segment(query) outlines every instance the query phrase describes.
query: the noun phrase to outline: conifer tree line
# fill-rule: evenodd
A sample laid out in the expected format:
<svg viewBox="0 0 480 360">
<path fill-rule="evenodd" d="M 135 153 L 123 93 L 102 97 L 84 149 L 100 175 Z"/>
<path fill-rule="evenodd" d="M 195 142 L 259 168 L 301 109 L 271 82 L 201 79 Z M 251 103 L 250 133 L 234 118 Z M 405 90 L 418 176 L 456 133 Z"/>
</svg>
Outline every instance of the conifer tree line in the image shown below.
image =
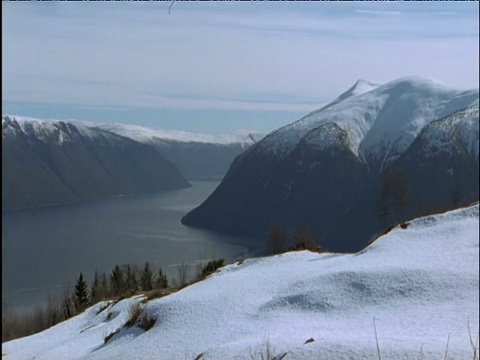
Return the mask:
<svg viewBox="0 0 480 360">
<path fill-rule="evenodd" d="M 69 287 L 65 287 L 62 297 L 49 296 L 46 306 L 38 306 L 31 314 L 19 315 L 12 309 L 2 304 L 2 342 L 37 333 L 68 319 L 82 312 L 88 307 L 100 301 L 110 299 L 117 299 L 135 294 L 138 292 L 169 288 L 169 282 L 166 275 L 161 268 L 155 271 L 148 261 L 141 270 L 130 264 L 116 265 L 110 274 L 96 271 L 90 286 L 82 273 L 79 275 L 72 293 Z"/>
<path fill-rule="evenodd" d="M 70 287 L 66 286 L 62 296 L 49 296 L 46 306 L 39 306 L 30 314 L 20 315 L 6 305 L 2 303 L 2 342 L 7 341 L 37 333 L 68 319 L 82 312 L 90 306 L 103 300 L 121 299 L 139 293 L 170 288 L 169 281 L 162 269 L 155 270 L 148 261 L 142 269 L 130 264 L 116 265 L 109 274 L 102 272 L 95 271 L 94 277 L 89 285 L 83 274 L 79 275 L 72 294 Z M 197 276 L 193 281 L 198 281 L 213 273 L 225 264 L 225 259 L 210 260 L 205 266 L 199 268 Z M 175 282 L 173 287 L 178 288 L 188 284 L 190 280 L 186 264 L 182 263 L 179 269 L 179 284 Z"/>
<path fill-rule="evenodd" d="M 76 311 L 83 311 L 85 308 L 102 300 L 122 297 L 132 295 L 140 291 L 149 291 L 155 289 L 164 289 L 169 287 L 169 282 L 166 275 L 160 267 L 155 274 L 151 265 L 147 261 L 141 270 L 132 264 L 116 265 L 109 275 L 96 271 L 91 284 L 89 288 L 81 272 L 75 286 L 74 302 L 76 306 Z"/>
</svg>

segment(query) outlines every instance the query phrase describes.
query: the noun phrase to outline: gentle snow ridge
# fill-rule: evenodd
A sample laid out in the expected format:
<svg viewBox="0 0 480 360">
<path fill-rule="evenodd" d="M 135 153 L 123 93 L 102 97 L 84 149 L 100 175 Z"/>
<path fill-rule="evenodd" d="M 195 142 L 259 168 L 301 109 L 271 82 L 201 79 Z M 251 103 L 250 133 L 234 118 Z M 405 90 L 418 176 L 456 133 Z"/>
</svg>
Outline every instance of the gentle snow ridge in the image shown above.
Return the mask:
<svg viewBox="0 0 480 360">
<path fill-rule="evenodd" d="M 479 203 L 470 207 L 414 220 L 404 229 L 397 227 L 357 254 L 318 254 L 305 251 L 288 253 L 272 257 L 251 259 L 225 267 L 209 278 L 169 296 L 148 302 L 145 312 L 158 319 L 152 329 L 146 332 L 136 327 L 123 330 L 104 345 L 104 337 L 123 326 L 126 320 L 129 306 L 140 301 L 140 297 L 124 300 L 96 315 L 104 303 L 93 306 L 84 313 L 39 334 L 2 344 L 2 351 L 8 359 L 193 359 L 203 352 L 203 359 L 250 359 L 261 352 L 268 340 L 276 354 L 288 353 L 287 359 L 376 359 L 377 355 L 374 327 L 375 322 L 382 359 L 404 359 L 408 358 L 443 359 L 448 338 L 448 360 L 473 358 L 467 326 L 469 322 L 472 339 L 476 338 L 479 326 Z"/>
</svg>

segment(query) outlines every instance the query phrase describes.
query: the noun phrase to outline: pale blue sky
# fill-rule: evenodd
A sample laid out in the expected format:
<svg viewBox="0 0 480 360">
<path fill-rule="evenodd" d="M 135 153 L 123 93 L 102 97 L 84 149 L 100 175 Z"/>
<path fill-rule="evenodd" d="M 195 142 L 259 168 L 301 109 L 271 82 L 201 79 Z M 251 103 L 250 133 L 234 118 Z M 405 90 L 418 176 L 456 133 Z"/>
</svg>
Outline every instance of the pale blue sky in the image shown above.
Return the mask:
<svg viewBox="0 0 480 360">
<path fill-rule="evenodd" d="M 267 132 L 297 119 L 335 98 L 361 78 L 382 83 L 413 74 L 434 78 L 450 87 L 462 89 L 479 88 L 479 2 L 182 2 L 176 1 L 168 13 L 170 2 L 2 2 L 2 112 L 35 117 L 130 123 L 163 128 L 208 132 L 230 132 L 237 128 L 247 128 Z"/>
</svg>

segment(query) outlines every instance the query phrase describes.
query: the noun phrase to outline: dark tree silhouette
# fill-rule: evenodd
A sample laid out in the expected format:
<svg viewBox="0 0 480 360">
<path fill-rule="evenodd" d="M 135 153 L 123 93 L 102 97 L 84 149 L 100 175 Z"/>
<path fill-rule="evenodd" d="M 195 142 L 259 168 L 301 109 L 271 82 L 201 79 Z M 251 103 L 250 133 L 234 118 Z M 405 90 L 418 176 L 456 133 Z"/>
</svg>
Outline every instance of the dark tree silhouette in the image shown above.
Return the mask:
<svg viewBox="0 0 480 360">
<path fill-rule="evenodd" d="M 378 208 L 379 208 L 380 217 L 386 226 L 394 225 L 400 223 L 401 214 L 407 204 L 411 202 L 410 194 L 409 193 L 407 180 L 405 174 L 399 171 L 387 170 L 382 174 L 380 188 L 381 190 Z"/>
<path fill-rule="evenodd" d="M 160 267 L 155 281 L 155 288 L 161 289 L 168 288 L 169 285 L 168 280 L 166 274 L 165 275 Z"/>
<path fill-rule="evenodd" d="M 276 223 L 272 228 L 269 234 L 267 242 L 267 250 L 266 248 L 267 255 L 271 255 L 278 254 L 286 250 L 286 238 L 285 231 L 282 225 Z"/>
<path fill-rule="evenodd" d="M 112 296 L 122 296 L 125 290 L 125 285 L 124 276 L 122 270 L 119 265 L 116 265 L 112 272 L 110 276 L 110 291 Z"/>
<path fill-rule="evenodd" d="M 140 276 L 140 281 L 141 289 L 144 291 L 149 291 L 153 289 L 153 273 L 149 263 L 147 262 L 146 262 Z"/>
<path fill-rule="evenodd" d="M 84 310 L 89 304 L 89 292 L 87 283 L 84 278 L 82 273 L 81 272 L 75 286 L 75 291 L 74 298 L 76 310 L 79 312 Z"/>
</svg>

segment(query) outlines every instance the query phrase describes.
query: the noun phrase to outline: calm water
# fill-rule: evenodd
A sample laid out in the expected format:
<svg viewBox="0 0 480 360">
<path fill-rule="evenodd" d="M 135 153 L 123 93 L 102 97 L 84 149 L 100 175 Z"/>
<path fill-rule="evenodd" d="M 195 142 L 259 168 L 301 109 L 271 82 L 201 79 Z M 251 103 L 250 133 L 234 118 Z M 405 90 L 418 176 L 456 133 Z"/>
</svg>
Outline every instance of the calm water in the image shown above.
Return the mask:
<svg viewBox="0 0 480 360">
<path fill-rule="evenodd" d="M 200 260 L 224 258 L 228 261 L 262 252 L 261 243 L 253 239 L 232 237 L 208 231 L 183 226 L 179 221 L 183 215 L 206 199 L 220 182 L 192 182 L 192 188 L 155 194 L 110 199 L 83 204 L 14 212 L 2 215 L 2 302 L 21 311 L 31 309 L 38 304 L 43 304 L 50 295 L 61 294 L 65 285 L 72 288 L 80 272 L 84 273 L 90 283 L 95 269 L 109 273 L 116 264 L 130 263 L 142 267 L 146 261 L 166 271 L 170 278 L 174 279 L 182 262 L 191 266 L 192 274 L 197 268 Z"/>
</svg>

